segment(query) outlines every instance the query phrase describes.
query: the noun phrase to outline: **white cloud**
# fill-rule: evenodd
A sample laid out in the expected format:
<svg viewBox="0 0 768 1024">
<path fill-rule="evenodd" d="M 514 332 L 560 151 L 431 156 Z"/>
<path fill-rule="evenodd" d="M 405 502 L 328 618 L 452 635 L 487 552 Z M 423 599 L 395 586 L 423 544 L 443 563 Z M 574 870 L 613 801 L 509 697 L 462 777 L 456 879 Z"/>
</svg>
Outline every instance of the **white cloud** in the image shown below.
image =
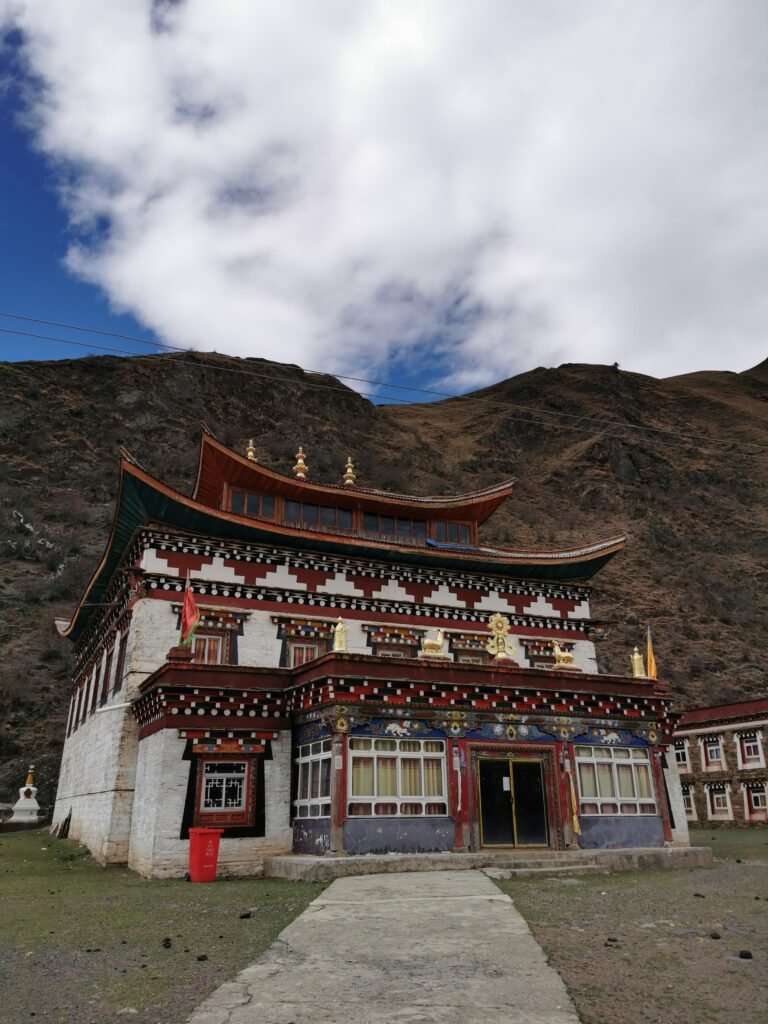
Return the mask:
<svg viewBox="0 0 768 1024">
<path fill-rule="evenodd" d="M 187 3 L 88 0 L 0 1 L 0 18 L 22 29 L 27 67 L 41 85 L 30 104 L 37 144 L 62 170 L 64 199 L 79 236 L 67 257 L 72 271 L 102 287 L 116 306 L 129 310 L 171 343 L 291 361 L 333 371 L 382 373 L 397 360 L 437 358 L 434 381 L 456 389 L 485 384 L 534 365 L 573 361 L 613 362 L 659 376 L 704 367 L 742 369 L 764 358 L 768 321 L 768 124 L 768 43 L 764 6 L 721 0 L 647 0 L 644 4 L 435 0 L 395 3 L 322 0 L 308 4 L 191 0 Z"/>
</svg>

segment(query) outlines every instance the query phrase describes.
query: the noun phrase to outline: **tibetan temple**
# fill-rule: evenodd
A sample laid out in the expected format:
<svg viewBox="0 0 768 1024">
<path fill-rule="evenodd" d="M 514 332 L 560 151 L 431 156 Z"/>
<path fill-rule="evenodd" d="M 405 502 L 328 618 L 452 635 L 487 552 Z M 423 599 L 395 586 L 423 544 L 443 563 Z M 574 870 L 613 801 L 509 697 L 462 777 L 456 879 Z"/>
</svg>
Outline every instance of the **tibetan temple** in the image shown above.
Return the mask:
<svg viewBox="0 0 768 1024">
<path fill-rule="evenodd" d="M 680 782 L 663 754 L 671 732 L 667 686 L 654 679 L 598 674 L 589 609 L 589 581 L 625 545 L 622 537 L 561 551 L 520 551 L 483 545 L 477 531 L 512 491 L 512 482 L 453 497 L 413 497 L 358 486 L 351 460 L 339 486 L 311 483 L 302 450 L 290 476 L 260 466 L 251 443 L 243 457 L 204 434 L 194 494 L 189 498 L 160 483 L 123 452 L 116 509 L 107 548 L 70 620 L 56 625 L 75 646 L 76 664 L 53 826 L 83 843 L 103 863 L 125 863 L 146 876 L 181 876 L 187 870 L 189 828 L 203 824 L 224 829 L 219 864 L 224 874 L 258 874 L 266 857 L 293 852 L 319 855 L 541 848 L 654 847 L 687 842 L 684 810 L 672 815 Z M 187 646 L 178 646 L 184 600 L 195 604 L 198 624 Z"/>
</svg>

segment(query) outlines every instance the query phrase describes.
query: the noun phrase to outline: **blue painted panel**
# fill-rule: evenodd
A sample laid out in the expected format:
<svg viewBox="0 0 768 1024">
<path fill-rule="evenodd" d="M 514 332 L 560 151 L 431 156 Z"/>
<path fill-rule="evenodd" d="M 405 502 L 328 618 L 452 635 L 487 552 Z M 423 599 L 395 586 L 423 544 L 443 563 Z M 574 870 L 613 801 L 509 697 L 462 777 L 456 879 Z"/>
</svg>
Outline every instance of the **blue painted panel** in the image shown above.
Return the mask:
<svg viewBox="0 0 768 1024">
<path fill-rule="evenodd" d="M 293 826 L 293 852 L 301 854 L 323 855 L 330 849 L 330 818 L 322 819 L 295 819 Z"/>
<path fill-rule="evenodd" d="M 645 816 L 614 815 L 610 816 L 581 816 L 580 821 L 582 834 L 579 838 L 579 845 L 586 849 L 601 849 L 662 847 L 664 843 L 664 833 L 661 819 L 656 816 Z"/>
<path fill-rule="evenodd" d="M 382 817 L 349 819 L 344 823 L 344 843 L 346 851 L 351 854 L 398 853 L 419 853 L 452 851 L 454 843 L 454 822 L 448 817 L 422 818 L 410 818 Z"/>
</svg>

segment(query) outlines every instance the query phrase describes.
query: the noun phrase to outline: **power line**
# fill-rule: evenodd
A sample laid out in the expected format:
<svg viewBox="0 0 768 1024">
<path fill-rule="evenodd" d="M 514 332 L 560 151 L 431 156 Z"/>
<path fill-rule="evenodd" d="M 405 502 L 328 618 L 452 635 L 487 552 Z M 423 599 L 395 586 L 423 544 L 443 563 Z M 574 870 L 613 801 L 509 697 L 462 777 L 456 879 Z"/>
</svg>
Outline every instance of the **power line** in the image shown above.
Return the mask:
<svg viewBox="0 0 768 1024">
<path fill-rule="evenodd" d="M 150 341 L 114 331 L 105 331 L 80 324 L 70 324 L 0 309 L 0 315 L 34 324 L 43 324 L 49 327 L 60 327 L 69 330 L 99 335 L 106 338 L 118 338 L 141 345 L 153 346 L 171 352 L 182 352 L 188 354 L 196 350 L 160 341 Z M 498 398 L 479 398 L 473 395 L 457 394 L 404 384 L 393 384 L 364 377 L 353 377 L 348 374 L 335 373 L 331 375 L 322 370 L 310 370 L 305 367 L 298 367 L 305 373 L 336 377 L 341 380 L 353 381 L 357 384 L 371 384 L 377 387 L 384 387 L 397 391 L 410 391 L 417 394 L 427 394 L 437 398 L 459 398 L 465 401 L 477 401 L 506 407 L 508 402 Z M 584 422 L 600 426 L 617 427 L 623 430 L 640 430 L 714 442 L 719 440 L 707 434 L 683 433 L 663 427 L 655 427 L 632 423 L 619 423 L 615 420 L 600 420 L 577 413 L 565 413 L 559 410 L 535 410 L 540 415 L 551 416 Z M 392 396 L 357 392 L 369 397 L 403 401 Z M 763 451 L 766 447 L 752 440 L 740 442 Z M 114 349 L 122 354 L 131 355 L 136 353 L 123 349 Z M 5 329 L 0 329 L 8 333 L 24 334 L 24 332 L 9 332 Z M 58 337 L 47 340 L 62 342 Z M 733 443 L 728 440 L 721 443 Z"/>
<path fill-rule="evenodd" d="M 726 454 L 741 458 L 750 458 L 765 451 L 765 447 L 753 442 L 740 442 L 703 435 L 681 433 L 665 429 L 598 419 L 553 410 L 535 409 L 538 415 L 569 418 L 578 422 L 572 425 L 507 414 L 510 421 L 536 426 L 550 427 L 590 434 L 594 431 L 577 423 L 587 424 L 591 427 L 607 427 L 620 430 L 632 430 L 666 434 L 683 440 L 677 443 L 660 437 L 631 438 L 619 433 L 607 433 L 606 436 L 625 441 L 642 440 L 646 443 L 681 448 L 692 448 L 704 454 L 720 456 Z M 334 391 L 348 395 L 351 389 L 327 384 L 271 374 L 261 374 L 253 370 L 201 362 L 188 362 L 185 366 L 231 373 L 272 381 L 279 380 L 295 386 Z M 0 311 L 0 316 L 13 317 L 31 322 L 56 324 L 64 328 L 124 339 L 158 347 L 186 355 L 195 355 L 196 351 L 107 331 L 39 319 Z M 137 356 L 132 350 L 67 339 L 40 333 L 0 327 L 1 333 L 34 338 L 60 344 L 125 356 Z M 468 403 L 484 404 L 508 408 L 508 401 L 465 395 L 453 395 L 402 385 L 403 390 L 424 393 Z M 734 445 L 740 443 L 759 449 L 756 453 L 738 452 L 726 449 L 704 449 L 688 439 L 705 439 L 711 444 Z M 396 388 L 401 386 L 344 375 L 333 375 L 325 372 L 297 367 L 305 373 L 339 377 L 357 382 Z M 356 391 L 362 397 L 398 404 L 402 404 L 397 397 Z"/>
<path fill-rule="evenodd" d="M 636 430 L 664 434 L 674 437 L 704 440 L 710 443 L 730 444 L 735 442 L 713 438 L 709 435 L 690 433 L 685 434 L 665 428 L 600 419 L 562 411 L 536 409 L 527 404 L 522 408 L 531 408 L 539 415 L 545 415 L 627 430 Z M 158 341 L 151 341 L 127 334 L 99 329 L 82 325 L 44 319 L 0 310 L 0 317 L 10 318 L 120 339 L 173 352 L 188 354 L 194 350 Z M 458 395 L 425 388 L 390 383 L 338 373 L 333 373 L 335 378 L 401 391 L 424 394 L 441 399 L 457 399 L 507 407 L 508 402 L 499 399 L 481 398 L 470 395 Z M 394 397 L 358 392 L 364 396 L 391 401 L 400 401 Z M 120 354 L 135 355 L 132 351 L 126 350 L 100 348 L 93 345 L 101 351 L 113 351 Z M 64 343 L 77 344 L 66 340 L 31 334 L 31 336 Z M 754 442 L 739 442 L 762 451 L 766 447 Z M 326 371 L 322 371 L 299 367 L 303 372 L 329 375 Z M 16 333 L 23 334 L 27 332 L 14 332 L 0 328 L 5 333 Z M 90 347 L 81 342 L 80 347 Z"/>
</svg>

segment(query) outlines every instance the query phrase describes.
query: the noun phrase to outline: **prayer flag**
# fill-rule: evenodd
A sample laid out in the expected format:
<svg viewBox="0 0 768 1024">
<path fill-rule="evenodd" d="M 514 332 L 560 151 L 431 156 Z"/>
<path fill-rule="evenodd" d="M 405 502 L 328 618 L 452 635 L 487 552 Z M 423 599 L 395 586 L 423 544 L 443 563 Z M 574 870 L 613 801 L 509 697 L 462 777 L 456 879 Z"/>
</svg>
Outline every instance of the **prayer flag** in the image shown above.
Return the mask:
<svg viewBox="0 0 768 1024">
<path fill-rule="evenodd" d="M 647 640 L 646 663 L 646 674 L 649 679 L 657 679 L 657 667 L 653 651 L 652 636 L 649 625 L 647 628 Z"/>
<path fill-rule="evenodd" d="M 180 645 L 185 646 L 191 644 L 195 629 L 200 619 L 200 615 L 195 602 L 189 579 L 188 577 L 185 591 L 181 619 Z"/>
</svg>

